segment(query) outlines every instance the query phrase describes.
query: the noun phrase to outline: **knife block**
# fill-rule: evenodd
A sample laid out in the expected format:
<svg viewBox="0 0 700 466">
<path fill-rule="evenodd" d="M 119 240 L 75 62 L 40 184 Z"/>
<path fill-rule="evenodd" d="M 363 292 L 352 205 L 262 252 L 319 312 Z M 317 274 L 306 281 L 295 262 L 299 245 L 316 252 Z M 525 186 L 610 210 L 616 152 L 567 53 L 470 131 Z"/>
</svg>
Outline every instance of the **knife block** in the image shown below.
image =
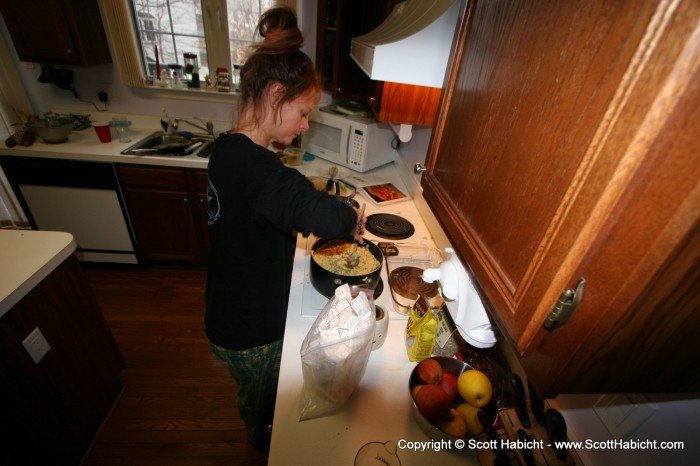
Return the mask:
<svg viewBox="0 0 700 466">
<path fill-rule="evenodd" d="M 531 426 L 528 428 L 523 427 L 514 408 L 499 412 L 499 416 L 507 438 L 512 441 L 517 441 L 518 437 L 517 433 L 519 429 L 525 431 L 530 439 L 543 442 L 544 448 L 531 449 L 537 466 L 566 466 L 581 465 L 582 463 L 575 451 L 569 448 L 565 461 L 560 460 L 555 454 L 552 448 L 546 445 L 549 443 L 546 427 L 538 424 L 531 414 Z M 514 450 L 518 463 L 513 463 L 525 466 L 527 464 L 521 450 Z"/>
</svg>

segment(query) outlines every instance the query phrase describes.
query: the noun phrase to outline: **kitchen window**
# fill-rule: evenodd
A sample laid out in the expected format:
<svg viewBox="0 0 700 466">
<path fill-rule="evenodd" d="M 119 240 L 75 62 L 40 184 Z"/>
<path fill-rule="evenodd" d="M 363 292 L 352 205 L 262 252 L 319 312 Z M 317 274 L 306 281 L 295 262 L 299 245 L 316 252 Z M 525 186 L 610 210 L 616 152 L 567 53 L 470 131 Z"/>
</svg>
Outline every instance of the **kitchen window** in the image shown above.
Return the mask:
<svg viewBox="0 0 700 466">
<path fill-rule="evenodd" d="M 156 48 L 160 70 L 167 69 L 170 76 L 174 72 L 185 78 L 185 54 L 194 55 L 201 80 L 208 74 L 214 78 L 217 68 L 223 68 L 232 73 L 234 66 L 241 64 L 247 52 L 247 47 L 255 38 L 255 27 L 262 12 L 274 6 L 287 5 L 296 11 L 296 0 L 116 0 L 102 3 L 103 12 L 114 47 L 114 59 L 118 64 L 122 82 L 129 87 L 148 88 L 145 84 L 145 78 L 156 74 Z M 199 89 L 183 94 L 203 95 Z"/>
<path fill-rule="evenodd" d="M 255 28 L 261 13 L 275 5 L 275 0 L 130 0 L 139 41 L 142 64 L 148 76 L 156 76 L 156 66 L 161 70 L 167 70 L 169 76 L 176 74 L 182 78 L 191 78 L 192 63 L 195 62 L 200 76 L 214 75 L 218 68 L 224 68 L 229 72 L 244 59 L 247 45 L 254 40 Z M 221 46 L 222 42 L 229 46 Z"/>
</svg>

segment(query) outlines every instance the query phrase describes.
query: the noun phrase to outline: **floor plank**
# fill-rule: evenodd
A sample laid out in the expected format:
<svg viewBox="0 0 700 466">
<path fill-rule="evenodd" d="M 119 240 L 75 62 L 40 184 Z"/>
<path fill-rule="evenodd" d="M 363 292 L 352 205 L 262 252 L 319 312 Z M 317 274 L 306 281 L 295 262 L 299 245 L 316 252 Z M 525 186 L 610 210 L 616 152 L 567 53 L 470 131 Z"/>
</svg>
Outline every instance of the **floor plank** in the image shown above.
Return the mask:
<svg viewBox="0 0 700 466">
<path fill-rule="evenodd" d="M 225 366 L 209 351 L 203 325 L 205 270 L 196 268 L 155 267 L 139 268 L 100 266 L 83 264 L 83 268 L 126 361 L 126 367 L 122 374 L 124 389 L 118 402 L 83 462 L 84 466 L 236 465 L 263 465 L 267 463 L 267 455 L 254 449 L 246 442 L 244 425 L 235 408 L 235 385 Z"/>
</svg>

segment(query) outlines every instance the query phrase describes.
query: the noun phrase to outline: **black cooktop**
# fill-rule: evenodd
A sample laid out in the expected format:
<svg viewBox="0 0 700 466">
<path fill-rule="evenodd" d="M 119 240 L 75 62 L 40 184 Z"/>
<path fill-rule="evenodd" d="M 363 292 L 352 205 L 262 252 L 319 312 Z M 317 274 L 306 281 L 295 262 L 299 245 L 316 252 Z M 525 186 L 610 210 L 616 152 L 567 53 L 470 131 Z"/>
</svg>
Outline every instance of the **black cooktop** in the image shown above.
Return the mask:
<svg viewBox="0 0 700 466">
<path fill-rule="evenodd" d="M 415 230 L 414 226 L 407 220 L 402 217 L 393 214 L 380 213 L 367 216 L 367 223 L 365 227 L 367 231 L 379 237 L 387 239 L 405 239 L 410 237 L 414 234 Z"/>
</svg>

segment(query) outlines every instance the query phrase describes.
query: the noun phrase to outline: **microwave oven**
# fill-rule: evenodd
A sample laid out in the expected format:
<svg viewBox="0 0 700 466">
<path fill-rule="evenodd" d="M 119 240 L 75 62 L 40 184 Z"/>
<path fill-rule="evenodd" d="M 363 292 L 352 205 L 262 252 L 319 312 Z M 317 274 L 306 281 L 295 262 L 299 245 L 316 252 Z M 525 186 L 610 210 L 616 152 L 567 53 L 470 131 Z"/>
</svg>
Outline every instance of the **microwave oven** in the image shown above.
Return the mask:
<svg viewBox="0 0 700 466">
<path fill-rule="evenodd" d="M 390 126 L 371 119 L 334 113 L 318 108 L 309 115 L 309 130 L 301 135 L 301 148 L 308 153 L 347 168 L 360 172 L 364 172 L 393 161 L 395 151 L 391 148 L 392 141 L 395 136 Z"/>
</svg>

